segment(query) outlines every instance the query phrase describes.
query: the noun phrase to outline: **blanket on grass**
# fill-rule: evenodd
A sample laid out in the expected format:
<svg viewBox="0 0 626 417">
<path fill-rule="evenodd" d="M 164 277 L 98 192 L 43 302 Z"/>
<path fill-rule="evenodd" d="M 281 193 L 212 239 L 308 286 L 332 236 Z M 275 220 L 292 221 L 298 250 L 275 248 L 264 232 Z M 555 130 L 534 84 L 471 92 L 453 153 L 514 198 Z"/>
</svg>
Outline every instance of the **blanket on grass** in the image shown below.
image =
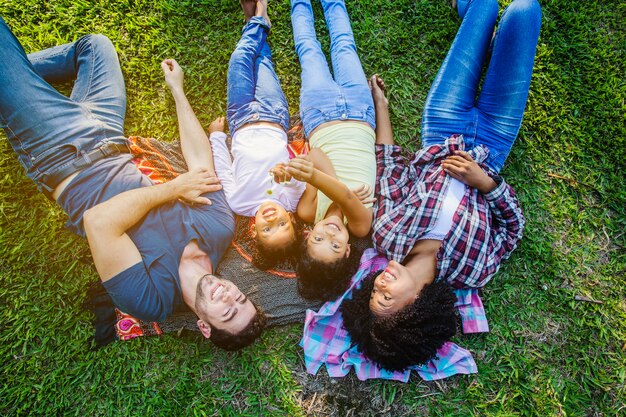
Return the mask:
<svg viewBox="0 0 626 417">
<path fill-rule="evenodd" d="M 253 241 L 250 235 L 250 226 L 253 219 L 236 216 L 236 229 L 231 248 L 225 254 L 216 271 L 222 277 L 232 281 L 259 306 L 263 309 L 268 319 L 268 325 L 272 326 L 303 322 L 307 309 L 317 309 L 321 303 L 304 300 L 298 295 L 294 269 L 295 265 L 289 260 L 268 271 L 261 271 L 251 264 Z M 95 340 L 97 346 L 102 346 L 116 340 L 128 340 L 136 337 L 154 335 L 185 329 L 197 330 L 196 322 L 197 318 L 191 311 L 185 308 L 176 312 L 163 323 L 144 322 L 116 309 L 102 284 L 98 281 L 89 287 L 86 308 L 94 312 Z M 169 181 L 187 170 L 180 148 L 179 142 L 167 142 L 132 135 L 129 139 L 134 162 L 140 171 L 157 183 Z M 288 132 L 290 157 L 308 153 L 308 145 L 305 141 L 301 123 L 298 118 L 293 118 L 291 130 Z"/>
</svg>

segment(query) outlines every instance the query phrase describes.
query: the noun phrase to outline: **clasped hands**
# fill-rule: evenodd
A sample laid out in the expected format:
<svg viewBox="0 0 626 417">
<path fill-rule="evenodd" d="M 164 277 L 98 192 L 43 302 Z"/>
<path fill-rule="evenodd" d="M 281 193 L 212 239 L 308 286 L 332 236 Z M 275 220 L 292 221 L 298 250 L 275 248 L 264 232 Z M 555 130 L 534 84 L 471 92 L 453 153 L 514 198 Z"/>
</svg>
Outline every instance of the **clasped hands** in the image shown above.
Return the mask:
<svg viewBox="0 0 626 417">
<path fill-rule="evenodd" d="M 282 163 L 277 164 L 270 171 L 270 175 L 272 175 L 275 182 L 289 182 L 293 178 L 299 181 L 310 183 L 315 173 L 316 169 L 310 155 L 299 155 L 294 158 L 289 160 L 288 164 Z M 351 190 L 361 203 L 365 204 L 374 202 L 376 200 L 373 196 L 371 187 L 366 184 L 363 184 Z"/>
</svg>

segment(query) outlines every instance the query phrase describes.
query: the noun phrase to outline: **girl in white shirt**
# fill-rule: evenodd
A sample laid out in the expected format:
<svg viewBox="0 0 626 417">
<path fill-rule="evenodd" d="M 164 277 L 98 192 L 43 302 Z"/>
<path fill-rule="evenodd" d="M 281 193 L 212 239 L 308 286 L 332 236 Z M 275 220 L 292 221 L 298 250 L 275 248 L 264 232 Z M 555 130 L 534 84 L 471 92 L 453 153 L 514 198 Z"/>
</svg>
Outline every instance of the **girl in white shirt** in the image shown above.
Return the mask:
<svg viewBox="0 0 626 417">
<path fill-rule="evenodd" d="M 231 208 L 237 215 L 255 217 L 255 225 L 251 232 L 257 243 L 257 254 L 252 261 L 264 270 L 286 257 L 295 254 L 299 241 L 294 215 L 300 198 L 305 189 L 305 184 L 294 179 L 281 182 L 278 173 L 281 169 L 277 168 L 277 176 L 271 175 L 274 168 L 288 163 L 287 135 L 289 116 L 287 103 L 272 64 L 271 53 L 267 40 L 271 24 L 267 15 L 267 1 L 252 1 L 240 0 L 246 20 L 241 38 L 231 56 L 228 70 L 227 105 L 227 119 L 232 137 L 232 159 L 225 142 L 227 136 L 222 132 L 213 132 L 210 137 L 216 170 Z M 225 123 L 222 118 L 217 123 Z"/>
</svg>

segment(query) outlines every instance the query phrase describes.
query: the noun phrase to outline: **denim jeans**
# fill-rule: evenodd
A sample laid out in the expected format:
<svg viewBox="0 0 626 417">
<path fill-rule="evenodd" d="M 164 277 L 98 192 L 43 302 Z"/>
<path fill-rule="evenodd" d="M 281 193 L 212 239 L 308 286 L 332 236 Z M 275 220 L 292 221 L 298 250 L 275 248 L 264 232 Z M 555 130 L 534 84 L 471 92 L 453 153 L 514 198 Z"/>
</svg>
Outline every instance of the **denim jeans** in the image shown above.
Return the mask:
<svg viewBox="0 0 626 417">
<path fill-rule="evenodd" d="M 260 121 L 279 123 L 287 132 L 289 123 L 289 114 L 287 102 L 274 69 L 270 49 L 266 39 L 270 28 L 264 18 L 259 16 L 254 16 L 246 24 L 243 29 L 241 38 L 231 56 L 228 69 L 227 94 L 227 118 L 231 135 L 245 124 Z"/>
<path fill-rule="evenodd" d="M 487 58 L 498 13 L 498 4 L 496 0 L 471 0 L 460 2 L 459 10 L 463 20 L 453 43 L 433 83 L 426 100 L 422 123 L 422 139 L 423 147 L 442 142 L 452 134 L 463 134 L 467 150 L 479 144 L 485 145 L 491 152 L 486 162 L 488 166 L 498 172 L 502 169 L 520 128 L 529 89 L 541 21 L 541 9 L 536 0 L 514 0 L 502 14 L 494 39 L 491 56 L 481 91 L 477 94 L 482 68 Z"/>
<path fill-rule="evenodd" d="M 296 51 L 300 61 L 301 73 L 300 112 L 306 136 L 322 123 L 337 120 L 354 120 L 368 122 L 375 130 L 375 116 L 372 96 L 358 56 L 348 14 L 343 0 L 321 0 L 330 36 L 330 53 L 334 77 L 332 76 L 325 56 L 317 39 L 314 24 L 314 18 L 310 0 L 291 0 L 291 17 Z"/>
<path fill-rule="evenodd" d="M 125 144 L 123 129 L 126 105 L 125 86 L 115 49 L 109 39 L 101 35 L 86 35 L 74 43 L 58 46 L 27 55 L 2 18 L 0 18 L 0 123 L 28 176 L 44 191 L 52 191 L 42 183 L 44 177 L 66 166 L 106 141 Z M 73 79 L 75 83 L 69 98 L 59 93 L 47 82 L 61 82 Z"/>
</svg>

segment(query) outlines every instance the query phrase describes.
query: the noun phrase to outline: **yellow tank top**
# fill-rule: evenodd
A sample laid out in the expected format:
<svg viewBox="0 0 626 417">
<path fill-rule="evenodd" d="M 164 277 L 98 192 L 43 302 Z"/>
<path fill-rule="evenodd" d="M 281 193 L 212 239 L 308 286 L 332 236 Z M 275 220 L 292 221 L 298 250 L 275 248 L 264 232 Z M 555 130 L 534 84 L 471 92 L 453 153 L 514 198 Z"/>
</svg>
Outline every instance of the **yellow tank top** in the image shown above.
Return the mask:
<svg viewBox="0 0 626 417">
<path fill-rule="evenodd" d="M 320 148 L 330 159 L 336 172 L 337 179 L 351 189 L 355 188 L 364 183 L 370 186 L 374 191 L 376 177 L 375 138 L 375 132 L 370 126 L 356 122 L 342 122 L 324 128 L 316 132 L 309 140 L 311 148 Z M 315 223 L 323 219 L 332 201 L 318 189 Z M 365 207 L 372 207 L 371 203 Z M 348 222 L 344 217 L 344 223 Z"/>
</svg>

